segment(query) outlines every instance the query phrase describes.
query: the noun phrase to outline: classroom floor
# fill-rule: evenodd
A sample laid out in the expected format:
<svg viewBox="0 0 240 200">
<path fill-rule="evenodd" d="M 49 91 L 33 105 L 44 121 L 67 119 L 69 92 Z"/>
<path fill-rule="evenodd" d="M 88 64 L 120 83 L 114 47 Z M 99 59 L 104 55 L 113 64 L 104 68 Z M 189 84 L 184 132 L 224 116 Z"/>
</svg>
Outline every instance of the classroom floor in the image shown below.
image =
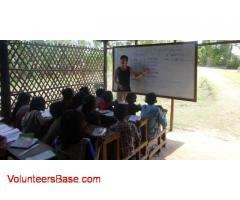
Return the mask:
<svg viewBox="0 0 240 200">
<path fill-rule="evenodd" d="M 240 160 L 240 141 L 237 140 L 233 141 L 225 141 L 219 138 L 214 137 L 207 135 L 209 134 L 194 131 L 192 132 L 176 130 L 167 134 L 167 144 L 165 148 L 158 154 L 153 157 L 154 160 Z"/>
</svg>

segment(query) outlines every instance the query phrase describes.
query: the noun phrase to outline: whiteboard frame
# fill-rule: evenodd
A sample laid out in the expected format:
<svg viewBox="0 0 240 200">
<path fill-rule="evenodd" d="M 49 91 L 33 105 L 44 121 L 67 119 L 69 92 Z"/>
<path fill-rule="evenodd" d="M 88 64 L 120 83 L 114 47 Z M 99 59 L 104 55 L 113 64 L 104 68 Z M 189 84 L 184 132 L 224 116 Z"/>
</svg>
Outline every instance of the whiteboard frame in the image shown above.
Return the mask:
<svg viewBox="0 0 240 200">
<path fill-rule="evenodd" d="M 184 98 L 176 96 L 169 96 L 158 94 L 155 95 L 158 97 L 160 97 L 172 99 L 183 100 L 188 101 L 197 102 L 197 69 L 198 51 L 198 45 L 196 41 L 193 41 L 189 42 L 185 42 L 167 43 L 152 44 L 140 45 L 133 45 L 121 46 L 117 46 L 113 47 L 112 55 L 113 65 L 112 63 L 113 70 L 112 87 L 112 91 L 117 92 L 119 92 L 118 91 L 114 89 L 114 79 L 115 69 L 116 69 L 114 65 L 115 61 L 114 55 L 115 49 L 120 48 L 129 48 L 146 47 L 157 46 L 176 45 L 180 45 L 188 43 L 194 43 L 195 48 L 195 52 L 194 69 L 194 97 L 192 98 Z M 135 93 L 141 95 L 146 95 L 146 93 Z"/>
</svg>

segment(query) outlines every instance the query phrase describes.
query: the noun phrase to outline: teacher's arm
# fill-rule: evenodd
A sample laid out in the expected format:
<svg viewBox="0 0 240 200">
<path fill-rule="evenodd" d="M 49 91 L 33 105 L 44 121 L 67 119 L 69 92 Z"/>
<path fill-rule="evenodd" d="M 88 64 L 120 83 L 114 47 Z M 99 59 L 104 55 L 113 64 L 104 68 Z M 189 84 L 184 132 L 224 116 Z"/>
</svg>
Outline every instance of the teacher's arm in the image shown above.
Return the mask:
<svg viewBox="0 0 240 200">
<path fill-rule="evenodd" d="M 145 68 L 143 72 L 138 72 L 131 68 L 130 69 L 130 74 L 134 76 L 135 79 L 141 79 L 149 73 L 149 69 Z"/>
</svg>

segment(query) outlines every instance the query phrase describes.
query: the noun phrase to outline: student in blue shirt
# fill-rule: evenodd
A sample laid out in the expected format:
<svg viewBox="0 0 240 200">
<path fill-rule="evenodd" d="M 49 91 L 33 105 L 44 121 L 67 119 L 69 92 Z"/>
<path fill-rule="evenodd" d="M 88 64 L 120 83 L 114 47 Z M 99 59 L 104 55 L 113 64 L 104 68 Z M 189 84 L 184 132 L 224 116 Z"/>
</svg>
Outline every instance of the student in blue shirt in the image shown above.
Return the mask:
<svg viewBox="0 0 240 200">
<path fill-rule="evenodd" d="M 166 112 L 163 113 L 159 106 L 156 106 L 154 105 L 157 101 L 155 93 L 149 93 L 146 95 L 145 102 L 149 105 L 143 105 L 141 111 L 141 118 L 144 119 L 148 119 L 148 139 L 152 139 L 156 137 L 160 132 L 160 127 L 158 126 L 162 125 L 164 129 L 165 129 L 167 125 L 166 116 Z"/>
</svg>

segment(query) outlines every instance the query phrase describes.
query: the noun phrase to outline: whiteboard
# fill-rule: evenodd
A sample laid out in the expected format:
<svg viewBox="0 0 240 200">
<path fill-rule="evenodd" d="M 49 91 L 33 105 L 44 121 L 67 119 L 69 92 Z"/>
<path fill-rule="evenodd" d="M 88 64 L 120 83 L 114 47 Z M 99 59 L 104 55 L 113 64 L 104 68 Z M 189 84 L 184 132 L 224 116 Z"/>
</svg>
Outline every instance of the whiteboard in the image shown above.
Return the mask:
<svg viewBox="0 0 240 200">
<path fill-rule="evenodd" d="M 146 94 L 150 92 L 154 92 L 157 96 L 162 97 L 184 100 L 192 101 L 196 101 L 197 87 L 197 42 L 187 42 L 185 43 L 174 43 L 151 45 L 145 45 L 114 47 L 113 50 L 113 68 L 114 72 L 120 65 L 120 59 L 121 55 L 128 55 L 128 66 L 137 71 L 142 72 L 145 67 L 150 69 L 150 73 L 143 78 L 144 79 L 137 80 L 132 77 L 130 83 L 131 91 L 140 94 Z M 113 91 L 117 91 L 117 86 L 113 80 Z"/>
</svg>

